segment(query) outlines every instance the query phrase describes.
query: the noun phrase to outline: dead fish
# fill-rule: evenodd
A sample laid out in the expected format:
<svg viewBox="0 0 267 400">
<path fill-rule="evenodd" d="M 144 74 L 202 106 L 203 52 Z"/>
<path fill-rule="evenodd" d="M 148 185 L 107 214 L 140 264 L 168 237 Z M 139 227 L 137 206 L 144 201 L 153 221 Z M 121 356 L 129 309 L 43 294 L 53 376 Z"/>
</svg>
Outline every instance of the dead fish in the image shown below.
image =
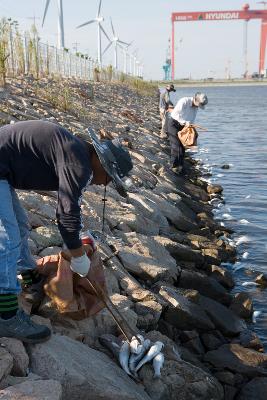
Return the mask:
<svg viewBox="0 0 267 400">
<path fill-rule="evenodd" d="M 132 339 L 130 343 L 130 349 L 131 353 L 136 354 L 140 354 L 143 348 L 144 338 L 142 335 L 138 334 L 138 335 L 132 337 Z"/>
<path fill-rule="evenodd" d="M 132 354 L 130 355 L 129 366 L 130 371 L 133 373 L 135 372 L 135 368 L 141 359 L 142 359 L 149 348 L 151 344 L 151 342 L 149 339 L 145 339 L 147 340 L 144 340 L 143 347 L 142 351 L 138 354 Z"/>
<path fill-rule="evenodd" d="M 119 360 L 119 356 L 121 345 L 121 341 L 117 338 L 114 336 L 110 334 L 104 334 L 100 336 L 99 339 L 100 344 L 107 348 L 109 350 L 110 350 L 117 360 Z"/>
<path fill-rule="evenodd" d="M 161 377 L 161 369 L 164 363 L 164 357 L 163 353 L 159 352 L 154 358 L 153 360 L 154 376 L 152 376 L 156 379 Z"/>
<path fill-rule="evenodd" d="M 138 364 L 135 369 L 136 372 L 146 363 L 150 361 L 159 353 L 160 353 L 164 346 L 163 342 L 157 341 L 151 347 L 148 352 L 145 356 Z"/>
<path fill-rule="evenodd" d="M 124 341 L 121 347 L 119 354 L 119 361 L 122 368 L 127 374 L 133 377 L 132 373 L 130 371 L 128 366 L 130 354 L 130 346 L 128 342 L 126 341 Z"/>
</svg>

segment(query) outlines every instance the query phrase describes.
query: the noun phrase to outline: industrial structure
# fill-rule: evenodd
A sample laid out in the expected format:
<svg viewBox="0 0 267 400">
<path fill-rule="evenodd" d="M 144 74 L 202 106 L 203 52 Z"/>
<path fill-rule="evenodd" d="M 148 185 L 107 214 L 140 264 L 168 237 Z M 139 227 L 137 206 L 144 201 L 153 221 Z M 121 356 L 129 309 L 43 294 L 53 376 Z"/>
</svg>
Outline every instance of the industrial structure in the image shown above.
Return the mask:
<svg viewBox="0 0 267 400">
<path fill-rule="evenodd" d="M 175 77 L 175 23 L 180 22 L 198 22 L 209 21 L 244 20 L 244 76 L 247 76 L 247 23 L 252 19 L 261 19 L 261 25 L 260 49 L 259 60 L 259 65 L 258 70 L 260 75 L 265 73 L 265 60 L 267 37 L 267 10 L 250 10 L 249 4 L 245 4 L 241 10 L 215 11 L 184 12 L 174 12 L 171 17 L 172 25 L 172 48 L 171 55 L 172 77 L 173 80 Z"/>
<path fill-rule="evenodd" d="M 169 38 L 169 43 L 168 48 L 166 54 L 166 58 L 165 63 L 162 67 L 164 72 L 164 80 L 169 81 L 171 78 L 171 49 L 170 40 Z"/>
</svg>

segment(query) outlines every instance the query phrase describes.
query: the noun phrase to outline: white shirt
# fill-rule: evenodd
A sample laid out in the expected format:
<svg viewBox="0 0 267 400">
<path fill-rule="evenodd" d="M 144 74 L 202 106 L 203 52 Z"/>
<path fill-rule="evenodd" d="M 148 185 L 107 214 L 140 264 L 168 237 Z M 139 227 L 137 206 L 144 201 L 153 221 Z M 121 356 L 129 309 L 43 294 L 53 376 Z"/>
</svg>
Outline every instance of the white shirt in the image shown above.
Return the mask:
<svg viewBox="0 0 267 400">
<path fill-rule="evenodd" d="M 171 114 L 171 117 L 176 120 L 182 125 L 184 125 L 187 123 L 194 123 L 197 114 L 198 108 L 198 107 L 193 106 L 193 97 L 184 97 L 179 100 Z"/>
</svg>

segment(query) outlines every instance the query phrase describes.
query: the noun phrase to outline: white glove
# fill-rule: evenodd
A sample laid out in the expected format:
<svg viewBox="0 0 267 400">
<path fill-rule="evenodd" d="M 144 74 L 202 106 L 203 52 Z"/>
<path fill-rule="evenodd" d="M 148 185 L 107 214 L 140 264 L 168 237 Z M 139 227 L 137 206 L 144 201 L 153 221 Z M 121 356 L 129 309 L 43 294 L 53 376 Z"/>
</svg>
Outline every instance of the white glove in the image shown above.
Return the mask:
<svg viewBox="0 0 267 400">
<path fill-rule="evenodd" d="M 187 122 L 186 120 L 185 127 L 189 127 L 191 124 L 188 120 Z"/>
<path fill-rule="evenodd" d="M 91 263 L 91 262 L 87 255 L 85 254 L 79 257 L 72 257 L 70 267 L 72 271 L 83 277 L 85 277 L 88 273 L 90 269 Z"/>
</svg>

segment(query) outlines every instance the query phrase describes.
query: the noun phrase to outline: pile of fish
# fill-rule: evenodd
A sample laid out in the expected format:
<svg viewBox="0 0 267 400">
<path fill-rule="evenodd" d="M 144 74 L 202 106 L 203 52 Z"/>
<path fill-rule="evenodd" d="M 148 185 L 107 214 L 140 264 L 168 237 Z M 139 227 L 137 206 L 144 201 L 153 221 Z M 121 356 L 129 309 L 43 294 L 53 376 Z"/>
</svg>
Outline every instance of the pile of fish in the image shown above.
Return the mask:
<svg viewBox="0 0 267 400">
<path fill-rule="evenodd" d="M 153 344 L 149 339 L 145 339 L 142 335 L 138 334 L 132 337 L 131 341 L 122 341 L 118 338 L 109 334 L 105 334 L 100 337 L 99 340 L 101 344 L 110 350 L 118 361 L 123 370 L 131 377 L 138 380 L 138 376 L 137 373 L 144 364 L 152 362 L 154 373 L 154 378 L 160 378 L 161 374 L 161 369 L 164 363 L 164 356 L 161 351 L 165 345 L 161 342 L 157 341 Z"/>
</svg>

